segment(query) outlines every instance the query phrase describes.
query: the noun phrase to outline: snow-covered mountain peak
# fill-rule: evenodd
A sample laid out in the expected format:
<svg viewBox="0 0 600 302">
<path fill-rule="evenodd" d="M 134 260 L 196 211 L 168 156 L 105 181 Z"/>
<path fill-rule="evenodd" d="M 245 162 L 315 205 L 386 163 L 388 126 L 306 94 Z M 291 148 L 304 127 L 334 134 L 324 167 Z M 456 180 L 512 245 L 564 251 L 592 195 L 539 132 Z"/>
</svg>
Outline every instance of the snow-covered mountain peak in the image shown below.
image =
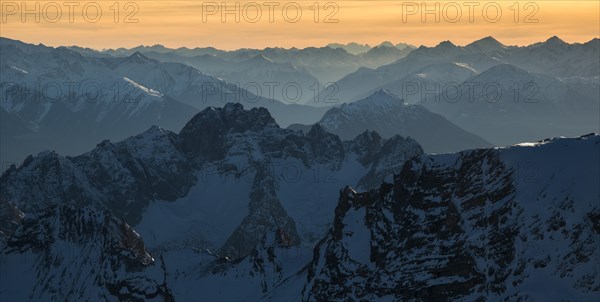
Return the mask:
<svg viewBox="0 0 600 302">
<path fill-rule="evenodd" d="M 171 131 L 156 125 L 153 125 L 146 131 L 141 134 L 142 135 L 144 135 L 152 137 L 156 137 L 169 136 L 175 134 Z"/>
<path fill-rule="evenodd" d="M 345 103 L 327 112 L 326 113 L 321 121 L 327 120 L 327 117 L 341 112 L 346 116 L 352 116 L 356 114 L 363 114 L 375 111 L 382 113 L 388 110 L 412 107 L 404 103 L 404 101 L 392 92 L 386 89 L 381 89 L 374 92 L 374 93 L 363 99 L 352 103 Z"/>
<path fill-rule="evenodd" d="M 124 141 L 130 147 L 136 147 L 140 146 L 145 145 L 145 147 L 160 147 L 166 144 L 173 144 L 176 134 L 168 130 L 158 126 L 154 125 L 147 130 L 137 135 L 131 137 Z"/>
</svg>

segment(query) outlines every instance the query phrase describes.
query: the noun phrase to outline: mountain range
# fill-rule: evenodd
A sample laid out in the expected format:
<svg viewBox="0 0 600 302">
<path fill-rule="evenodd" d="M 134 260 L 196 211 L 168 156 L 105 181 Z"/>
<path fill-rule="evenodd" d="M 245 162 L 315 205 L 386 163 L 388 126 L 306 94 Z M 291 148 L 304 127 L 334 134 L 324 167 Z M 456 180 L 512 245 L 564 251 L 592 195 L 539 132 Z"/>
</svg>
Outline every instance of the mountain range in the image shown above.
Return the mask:
<svg viewBox="0 0 600 302">
<path fill-rule="evenodd" d="M 48 149 L 75 155 L 91 148 L 98 141 L 105 139 L 122 139 L 140 132 L 155 124 L 177 132 L 196 112 L 210 106 L 221 106 L 228 102 L 240 102 L 250 107 L 261 106 L 269 108 L 279 122 L 284 125 L 312 120 L 317 121 L 325 110 L 318 108 L 293 104 L 287 104 L 255 94 L 236 85 L 228 83 L 204 73 L 193 67 L 178 63 L 164 63 L 147 57 L 138 51 L 127 57 L 108 57 L 86 56 L 65 47 L 56 48 L 28 44 L 0 37 L 0 49 L 4 55 L 0 59 L 2 98 L 0 113 L 2 117 L 2 139 L 7 142 L 1 146 L 0 155 L 2 162 L 21 162 L 27 155 Z"/>
<path fill-rule="evenodd" d="M 396 95 L 386 89 L 382 89 L 362 100 L 332 108 L 327 111 L 318 123 L 326 130 L 339 136 L 343 139 L 350 139 L 367 130 L 375 131 L 385 138 L 398 135 L 412 138 L 419 142 L 426 153 L 444 153 L 455 152 L 468 149 L 491 147 L 490 143 L 479 137 L 462 129 L 446 119 L 441 115 L 431 112 L 423 106 L 416 104 L 407 104 Z M 307 125 L 292 124 L 287 128 L 292 129 L 297 129 L 307 132 L 311 127 Z"/>
<path fill-rule="evenodd" d="M 582 44 L 569 44 L 556 37 L 527 46 L 505 46 L 490 36 L 464 46 L 456 46 L 447 40 L 434 47 L 413 48 L 407 45 L 383 43 L 358 54 L 350 54 L 339 45 L 319 48 L 292 49 L 274 48 L 225 51 L 212 48 L 170 49 L 160 45 L 98 51 L 74 46 L 57 48 L 28 44 L 0 37 L 0 47 L 5 55 L 0 59 L 2 100 L 0 112 L 4 144 L 0 148 L 3 163 L 19 163 L 28 155 L 50 149 L 69 155 L 81 154 L 103 139 L 120 140 L 155 125 L 177 132 L 193 114 L 209 106 L 222 106 L 227 102 L 240 102 L 249 107 L 266 107 L 281 126 L 293 124 L 310 125 L 326 119 L 339 119 L 340 108 L 370 97 L 382 89 L 396 95 L 410 105 L 420 105 L 439 116 L 429 115 L 430 126 L 402 124 L 391 111 L 377 117 L 367 110 L 357 115 L 366 118 L 384 117 L 387 123 L 375 126 L 380 120 L 347 123 L 335 132 L 347 140 L 367 129 L 374 129 L 386 138 L 393 134 L 413 136 L 424 145 L 427 152 L 453 152 L 469 148 L 511 144 L 542 137 L 571 136 L 600 131 L 600 80 L 598 38 Z M 335 72 L 345 77 L 327 86 L 332 77 L 322 74 L 318 69 Z M 431 128 L 435 128 L 437 135 L 430 135 Z"/>
<path fill-rule="evenodd" d="M 457 86 L 462 93 L 458 95 L 443 94 L 426 97 L 419 103 L 432 111 L 443 115 L 463 129 L 469 129 L 474 133 L 500 145 L 504 145 L 527 140 L 533 137 L 547 137 L 552 135 L 573 136 L 588 132 L 600 132 L 600 109 L 600 99 L 554 77 L 542 74 L 533 73 L 509 64 L 500 64 L 489 69 Z"/>
<path fill-rule="evenodd" d="M 95 150 L 72 158 L 49 152 L 28 158 L 21 166 L 8 169 L 0 178 L 0 197 L 2 275 L 12 277 L 0 285 L 2 300 L 42 299 L 161 300 L 187 300 L 201 297 L 211 300 L 274 300 L 403 299 L 422 300 L 442 295 L 456 300 L 499 299 L 545 299 L 555 297 L 580 300 L 592 300 L 600 295 L 600 285 L 596 277 L 598 250 L 593 248 L 600 232 L 600 210 L 597 205 L 599 170 L 587 167 L 599 166 L 600 136 L 592 134 L 576 138 L 559 138 L 501 148 L 481 149 L 438 155 L 426 155 L 416 141 L 398 136 L 383 140 L 376 132 L 365 132 L 346 142 L 315 124 L 307 134 L 280 128 L 264 107 L 244 110 L 240 104 L 228 104 L 222 108 L 209 107 L 193 117 L 178 134 L 157 127 L 117 143 L 101 142 Z M 540 281 L 553 285 L 553 291 L 541 290 Z"/>
<path fill-rule="evenodd" d="M 363 45 L 363 51 L 358 53 L 351 51 L 344 45 L 332 44 L 322 47 L 308 47 L 303 49 L 293 48 L 288 49 L 280 48 L 250 49 L 246 48 L 230 51 L 219 50 L 211 47 L 189 49 L 185 48 L 171 49 L 161 45 L 147 46 L 140 46 L 129 49 L 124 48 L 96 51 L 75 46 L 70 49 L 93 55 L 120 57 L 128 56 L 136 52 L 140 52 L 152 57 L 166 61 L 185 63 L 217 76 L 222 73 L 227 76 L 229 65 L 236 65 L 242 69 L 247 69 L 247 63 L 258 56 L 265 56 L 270 62 L 266 62 L 260 68 L 270 70 L 277 70 L 278 65 L 273 63 L 287 64 L 295 69 L 301 74 L 305 72 L 316 78 L 322 83 L 332 82 L 351 72 L 355 71 L 360 67 L 367 67 L 374 68 L 391 63 L 405 56 L 416 47 L 403 43 L 393 44 L 389 42 L 385 42 L 373 47 Z M 232 82 L 228 78 L 224 77 L 225 81 Z M 249 76 L 250 81 L 255 79 Z"/>
<path fill-rule="evenodd" d="M 421 46 L 396 62 L 374 69 L 362 68 L 344 77 L 319 93 L 321 98 L 335 92 L 337 97 L 349 103 L 362 99 L 381 89 L 387 89 L 412 104 L 420 103 L 432 111 L 442 115 L 455 124 L 497 145 L 513 144 L 522 141 L 557 135 L 570 136 L 599 131 L 600 121 L 598 117 L 600 66 L 600 42 L 597 38 L 582 44 L 568 44 L 555 36 L 543 42 L 521 47 L 503 45 L 492 37 L 487 37 L 465 46 L 457 46 L 447 40 L 434 47 Z"/>
</svg>

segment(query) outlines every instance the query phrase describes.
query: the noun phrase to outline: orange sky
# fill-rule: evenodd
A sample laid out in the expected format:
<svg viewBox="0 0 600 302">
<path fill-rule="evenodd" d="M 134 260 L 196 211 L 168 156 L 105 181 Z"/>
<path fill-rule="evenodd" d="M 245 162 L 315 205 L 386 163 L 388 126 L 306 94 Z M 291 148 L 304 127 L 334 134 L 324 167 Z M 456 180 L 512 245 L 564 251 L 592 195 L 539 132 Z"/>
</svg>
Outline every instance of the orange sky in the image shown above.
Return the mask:
<svg viewBox="0 0 600 302">
<path fill-rule="evenodd" d="M 166 1 L 153 0 L 135 1 L 98 0 L 94 1 L 10 1 L 0 0 L 0 36 L 53 46 L 64 45 L 79 45 L 96 49 L 161 44 L 171 47 L 198 47 L 213 46 L 220 49 L 261 48 L 272 46 L 289 47 L 321 46 L 331 42 L 355 42 L 377 44 L 382 41 L 403 42 L 417 45 L 434 45 L 446 39 L 460 45 L 491 35 L 507 45 L 522 45 L 544 40 L 555 34 L 568 42 L 584 42 L 600 36 L 600 1 L 520 1 L 516 6 L 514 1 L 429 1 L 423 6 L 421 1 L 270 1 L 238 1 L 226 0 L 226 9 L 235 10 L 235 3 L 239 3 L 239 11 L 226 15 L 225 23 L 221 21 L 222 1 L 194 1 L 188 0 Z M 423 10 L 433 11 L 430 15 L 421 16 Z M 74 2 L 77 6 L 67 6 L 67 2 Z M 318 14 L 314 2 L 319 4 Z M 24 15 L 24 9 L 32 12 Z M 102 15 L 96 13 L 99 8 Z"/>
</svg>

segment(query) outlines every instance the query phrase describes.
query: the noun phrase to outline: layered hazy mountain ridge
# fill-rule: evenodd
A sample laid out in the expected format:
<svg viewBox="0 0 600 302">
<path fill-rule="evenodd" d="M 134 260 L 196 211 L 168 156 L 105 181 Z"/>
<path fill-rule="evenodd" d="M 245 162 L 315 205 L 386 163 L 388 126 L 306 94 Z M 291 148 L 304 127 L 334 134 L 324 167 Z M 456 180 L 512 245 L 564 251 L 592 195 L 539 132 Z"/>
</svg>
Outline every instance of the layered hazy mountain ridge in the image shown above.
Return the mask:
<svg viewBox="0 0 600 302">
<path fill-rule="evenodd" d="M 337 96 L 347 102 L 360 100 L 383 88 L 396 94 L 411 104 L 420 104 L 432 111 L 442 115 L 465 130 L 473 133 L 497 145 L 513 144 L 525 140 L 534 140 L 540 137 L 562 136 L 574 136 L 590 132 L 599 132 L 600 122 L 597 113 L 600 108 L 599 82 L 600 76 L 600 56 L 599 39 L 594 39 L 584 43 L 569 44 L 556 37 L 527 46 L 505 46 L 490 36 L 465 46 L 457 46 L 447 40 L 434 47 L 420 47 L 396 62 L 374 69 L 362 68 L 344 77 L 321 92 L 319 97 L 324 97 L 335 91 Z"/>
<path fill-rule="evenodd" d="M 365 99 L 335 107 L 327 111 L 318 123 L 326 130 L 339 136 L 343 139 L 349 139 L 366 130 L 374 131 L 386 138 L 395 135 L 410 137 L 418 141 L 427 153 L 440 153 L 455 152 L 467 149 L 490 147 L 490 143 L 479 137 L 462 129 L 446 119 L 441 115 L 431 112 L 420 104 L 408 104 L 402 99 L 388 90 L 382 89 L 374 93 Z M 300 129 L 307 132 L 310 126 L 294 124 L 290 125 L 289 129 Z"/>
<path fill-rule="evenodd" d="M 2 145 L 1 153 L 4 162 L 20 162 L 29 154 L 35 154 L 46 149 L 54 149 L 72 156 L 93 147 L 94 143 L 103 139 L 122 139 L 140 132 L 155 124 L 174 131 L 179 131 L 186 121 L 200 110 L 210 106 L 222 106 L 228 102 L 238 102 L 250 107 L 262 106 L 270 109 L 278 121 L 284 125 L 310 120 L 317 121 L 325 110 L 290 103 L 286 104 L 249 91 L 241 87 L 206 74 L 195 68 L 181 63 L 164 63 L 150 58 L 137 51 L 126 57 L 99 57 L 95 55 L 84 55 L 65 47 L 54 48 L 24 43 L 1 37 L 0 45 L 3 55 L 0 62 L 2 97 L 1 109 L 3 138 L 7 143 Z"/>
<path fill-rule="evenodd" d="M 383 89 L 396 95 L 409 104 L 419 104 L 466 131 L 494 145 L 504 145 L 551 136 L 571 136 L 600 131 L 600 121 L 596 113 L 600 108 L 600 71 L 598 39 L 583 43 L 568 44 L 556 37 L 527 46 L 506 46 L 490 36 L 463 46 L 445 41 L 434 47 L 413 47 L 383 43 L 358 54 L 350 54 L 342 46 L 298 49 L 268 48 L 262 50 L 246 49 L 223 51 L 212 48 L 172 49 L 160 46 L 142 46 L 134 48 L 98 51 L 76 47 L 50 47 L 28 44 L 5 38 L 0 41 L 4 55 L 0 61 L 2 77 L 2 132 L 5 142 L 0 151 L 4 162 L 20 163 L 26 156 L 48 149 L 74 155 L 89 149 L 98 141 L 106 138 L 120 140 L 155 125 L 177 132 L 193 114 L 209 106 L 222 106 L 227 102 L 241 102 L 247 107 L 266 107 L 280 125 L 301 124 L 308 125 L 320 121 L 327 110 L 364 99 Z M 425 148 L 430 152 L 445 152 L 487 145 L 469 143 L 451 148 Z M 337 76 L 344 77 L 328 85 Z"/>
<path fill-rule="evenodd" d="M 600 99 L 596 98 L 587 90 L 581 90 L 569 83 L 551 76 L 530 72 L 510 64 L 499 64 L 483 72 L 459 86 L 461 91 L 469 91 L 469 94 L 428 96 L 419 103 L 437 113 L 443 115 L 464 129 L 471 129 L 475 133 L 501 145 L 527 140 L 533 137 L 544 137 L 553 134 L 572 136 L 583 133 L 600 131 L 600 117 L 594 113 L 600 112 Z"/>
<path fill-rule="evenodd" d="M 439 80 L 460 83 L 468 78 L 463 77 L 454 79 L 448 69 L 454 64 L 460 67 L 464 67 L 476 74 L 480 73 L 498 64 L 509 64 L 517 66 L 531 72 L 538 73 L 560 78 L 577 77 L 592 78 L 598 76 L 599 62 L 597 56 L 599 39 L 594 39 L 582 44 L 577 43 L 571 44 L 564 42 L 557 37 L 553 37 L 544 42 L 537 43 L 527 46 L 505 46 L 492 37 L 486 37 L 465 46 L 458 46 L 449 41 L 444 41 L 433 47 L 420 46 L 405 57 L 393 63 L 374 69 L 362 68 L 350 74 L 336 82 L 342 98 L 348 101 L 356 100 L 366 96 L 380 86 L 394 82 L 401 84 L 404 78 L 417 75 L 430 76 L 427 72 L 421 71 L 431 64 L 440 64 L 446 68 L 434 68 L 433 71 L 437 72 Z M 393 92 L 403 96 L 403 85 L 395 85 Z M 419 101 L 420 89 L 416 95 L 409 102 Z M 444 78 L 439 75 L 447 74 Z M 361 81 L 360 85 L 356 84 Z"/>
<path fill-rule="evenodd" d="M 356 43 L 350 43 L 345 45 L 333 43 L 323 47 L 308 47 L 303 49 L 293 48 L 288 49 L 276 47 L 270 47 L 263 49 L 242 49 L 230 51 L 219 50 L 212 47 L 196 48 L 185 48 L 171 49 L 161 45 L 147 46 L 140 46 L 129 49 L 124 48 L 95 51 L 78 47 L 71 47 L 75 50 L 84 53 L 103 56 L 128 56 L 136 52 L 140 52 L 163 61 L 179 62 L 194 66 L 216 76 L 222 76 L 225 80 L 230 81 L 227 76 L 231 68 L 247 69 L 258 56 L 268 59 L 260 65 L 262 69 L 274 71 L 282 70 L 274 67 L 284 64 L 297 70 L 298 75 L 304 73 L 316 78 L 319 82 L 323 84 L 337 80 L 345 75 L 362 67 L 374 68 L 391 63 L 405 56 L 416 47 L 405 43 L 399 43 L 395 45 L 389 42 L 384 42 L 376 46 L 360 45 Z"/>
</svg>

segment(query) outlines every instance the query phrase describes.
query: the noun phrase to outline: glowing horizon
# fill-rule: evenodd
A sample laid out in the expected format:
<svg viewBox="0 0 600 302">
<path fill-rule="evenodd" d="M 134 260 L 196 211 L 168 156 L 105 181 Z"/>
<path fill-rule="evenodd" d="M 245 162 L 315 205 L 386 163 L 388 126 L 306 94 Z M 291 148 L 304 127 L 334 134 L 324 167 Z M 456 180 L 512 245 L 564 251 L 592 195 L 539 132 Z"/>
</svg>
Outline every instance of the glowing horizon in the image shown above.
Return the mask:
<svg viewBox="0 0 600 302">
<path fill-rule="evenodd" d="M 228 10 L 236 9 L 236 13 L 221 15 L 222 1 L 193 2 L 189 0 L 169 1 L 101 1 L 90 2 L 79 2 L 25 1 L 3 1 L 1 7 L 0 36 L 35 44 L 41 43 L 50 46 L 68 46 L 75 45 L 99 50 L 113 48 L 160 45 L 171 48 L 213 47 L 225 50 L 274 47 L 291 48 L 320 47 L 332 43 L 345 43 L 353 42 L 374 46 L 386 41 L 415 45 L 434 46 L 447 39 L 457 45 L 464 45 L 491 35 L 505 45 L 528 45 L 546 40 L 552 36 L 557 36 L 569 43 L 584 43 L 600 36 L 600 1 L 574 1 L 566 3 L 555 1 L 486 1 L 482 2 L 420 1 L 376 1 L 363 2 L 348 0 L 331 2 L 323 1 L 227 1 L 224 8 Z M 101 15 L 96 14 L 97 8 L 102 11 Z M 64 3 L 78 4 L 71 7 Z M 86 4 L 87 14 L 82 12 Z M 319 3 L 318 9 L 313 5 Z"/>
</svg>

